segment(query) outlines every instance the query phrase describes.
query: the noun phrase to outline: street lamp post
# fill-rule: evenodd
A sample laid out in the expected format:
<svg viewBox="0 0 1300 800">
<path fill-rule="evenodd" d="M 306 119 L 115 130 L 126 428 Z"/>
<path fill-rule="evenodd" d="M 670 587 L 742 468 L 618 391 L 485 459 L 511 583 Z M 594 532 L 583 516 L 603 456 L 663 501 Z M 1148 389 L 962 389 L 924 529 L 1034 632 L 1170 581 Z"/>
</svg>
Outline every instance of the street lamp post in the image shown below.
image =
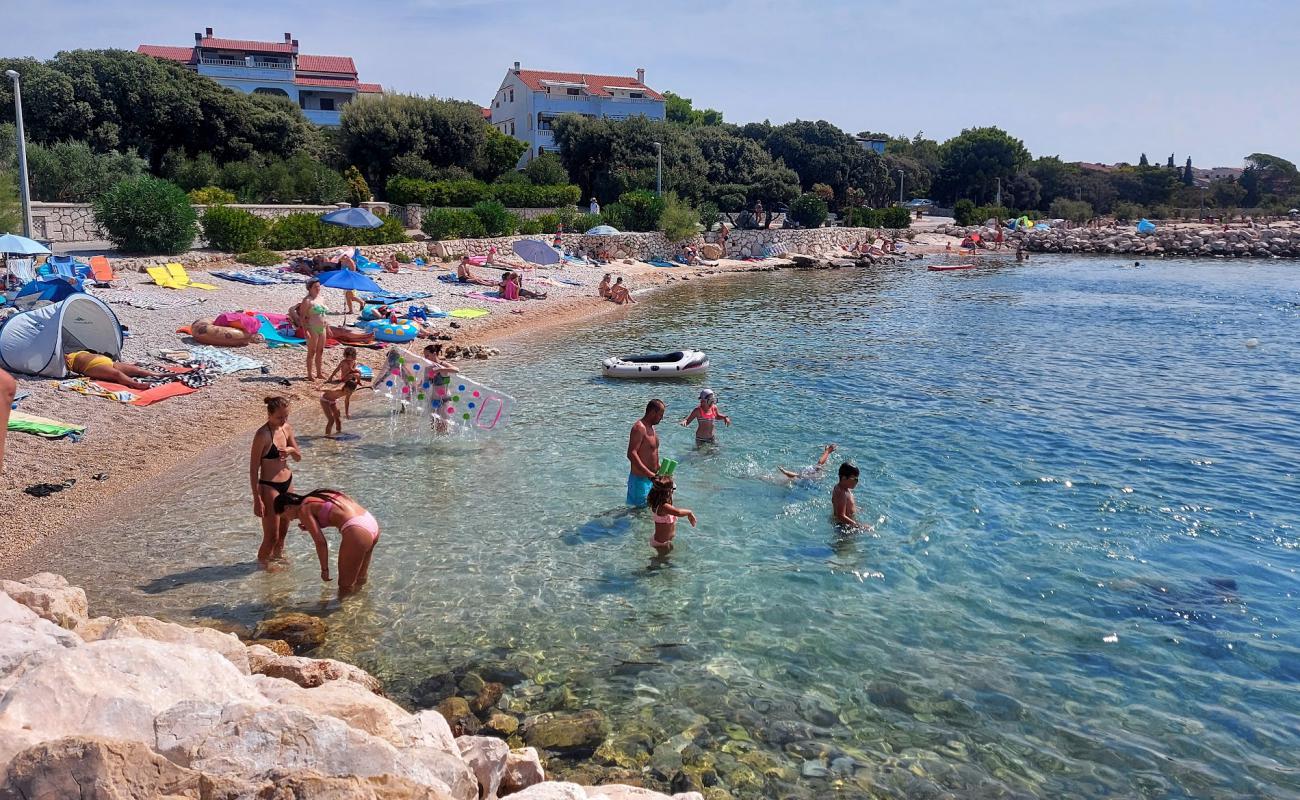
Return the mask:
<svg viewBox="0 0 1300 800">
<path fill-rule="evenodd" d="M 904 201 L 904 169 L 898 169 L 897 171 L 899 175 L 899 205 L 902 206 Z"/>
<path fill-rule="evenodd" d="M 14 70 L 6 70 L 5 75 L 12 80 L 15 109 L 19 187 L 23 218 L 23 235 L 30 238 L 32 226 L 31 215 L 28 173 L 25 146 L 25 140 L 20 87 L 20 74 Z"/>
<path fill-rule="evenodd" d="M 657 158 L 656 181 L 656 192 L 657 196 L 662 196 L 662 143 L 656 141 L 654 144 L 656 148 Z"/>
<path fill-rule="evenodd" d="M 1204 222 L 1204 203 L 1206 187 L 1201 185 L 1199 194 L 1200 200 L 1200 209 L 1198 213 L 1198 222 Z"/>
<path fill-rule="evenodd" d="M 1001 198 L 1002 194 L 1001 185 L 1001 177 L 996 177 L 997 185 L 997 189 L 995 203 L 995 207 L 1001 207 Z"/>
</svg>

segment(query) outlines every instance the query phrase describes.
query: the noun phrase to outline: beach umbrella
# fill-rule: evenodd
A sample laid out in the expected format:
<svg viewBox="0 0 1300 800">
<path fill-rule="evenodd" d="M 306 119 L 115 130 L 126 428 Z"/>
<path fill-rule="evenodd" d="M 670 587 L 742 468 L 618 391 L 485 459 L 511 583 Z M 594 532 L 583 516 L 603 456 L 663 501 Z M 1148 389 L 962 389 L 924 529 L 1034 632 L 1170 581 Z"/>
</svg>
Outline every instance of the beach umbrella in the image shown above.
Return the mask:
<svg viewBox="0 0 1300 800">
<path fill-rule="evenodd" d="M 51 251 L 36 241 L 23 236 L 8 233 L 0 236 L 0 253 L 8 255 L 50 255 Z"/>
<path fill-rule="evenodd" d="M 367 209 L 350 207 L 327 213 L 320 218 L 322 223 L 349 228 L 374 229 L 381 227 L 384 222 Z"/>
<path fill-rule="evenodd" d="M 560 263 L 560 255 L 556 250 L 542 241 L 532 239 L 516 240 L 512 246 L 513 252 L 521 258 L 529 263 L 537 265 L 547 265 Z"/>
<path fill-rule="evenodd" d="M 594 227 L 588 230 L 585 235 L 606 236 L 613 235 L 617 235 L 621 232 L 609 225 L 603 224 Z"/>
<path fill-rule="evenodd" d="M 320 273 L 316 277 L 323 287 L 357 291 L 382 292 L 383 288 L 371 279 L 360 273 L 352 270 L 341 269 Z"/>
</svg>

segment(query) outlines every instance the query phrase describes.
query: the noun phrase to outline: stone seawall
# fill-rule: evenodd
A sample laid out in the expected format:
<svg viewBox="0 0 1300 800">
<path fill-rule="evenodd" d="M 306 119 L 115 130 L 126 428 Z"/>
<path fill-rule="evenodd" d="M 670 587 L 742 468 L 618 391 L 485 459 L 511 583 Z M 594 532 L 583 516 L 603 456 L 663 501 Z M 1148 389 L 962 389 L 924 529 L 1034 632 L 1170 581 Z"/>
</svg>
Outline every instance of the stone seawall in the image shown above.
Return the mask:
<svg viewBox="0 0 1300 800">
<path fill-rule="evenodd" d="M 1158 223 L 1156 231 L 1146 234 L 1138 233 L 1134 227 L 1072 228 L 1057 227 L 1047 231 L 1007 233 L 1006 238 L 1012 248 L 1021 242 L 1030 252 L 1120 254 L 1191 257 L 1263 257 L 1300 258 L 1300 223 L 1282 222 L 1266 227 L 1216 227 L 1192 224 L 1162 225 Z M 976 233 L 989 238 L 995 231 L 986 227 L 945 226 L 938 231 L 958 237 Z"/>
</svg>

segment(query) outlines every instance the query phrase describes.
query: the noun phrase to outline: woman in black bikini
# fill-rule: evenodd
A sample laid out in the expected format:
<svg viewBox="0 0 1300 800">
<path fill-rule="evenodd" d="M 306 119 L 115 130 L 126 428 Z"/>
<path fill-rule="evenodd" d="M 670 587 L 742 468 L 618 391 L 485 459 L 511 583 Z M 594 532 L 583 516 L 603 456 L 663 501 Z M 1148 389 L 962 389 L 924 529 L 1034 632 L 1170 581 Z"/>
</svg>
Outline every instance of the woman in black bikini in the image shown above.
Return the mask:
<svg viewBox="0 0 1300 800">
<path fill-rule="evenodd" d="M 274 503 L 278 496 L 289 492 L 293 476 L 288 464 L 290 457 L 296 462 L 302 459 L 291 425 L 288 424 L 289 400 L 283 396 L 264 397 L 268 415 L 266 424 L 258 429 L 253 440 L 250 456 L 250 481 L 253 498 L 253 513 L 261 519 L 263 538 L 258 551 L 258 560 L 263 568 L 269 568 L 271 561 L 281 558 L 289 524 L 274 513 Z"/>
</svg>

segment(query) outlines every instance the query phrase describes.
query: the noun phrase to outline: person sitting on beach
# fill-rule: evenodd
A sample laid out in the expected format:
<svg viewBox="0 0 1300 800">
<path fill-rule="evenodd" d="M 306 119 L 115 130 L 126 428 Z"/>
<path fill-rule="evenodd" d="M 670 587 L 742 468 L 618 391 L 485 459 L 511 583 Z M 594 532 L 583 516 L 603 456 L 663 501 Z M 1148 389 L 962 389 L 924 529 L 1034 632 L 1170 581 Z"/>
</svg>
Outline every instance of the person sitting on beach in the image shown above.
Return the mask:
<svg viewBox="0 0 1300 800">
<path fill-rule="evenodd" d="M 398 261 L 396 253 L 391 253 L 383 264 L 383 269 L 385 273 L 392 274 L 396 274 L 400 272 L 401 266 L 401 262 Z"/>
<path fill-rule="evenodd" d="M 691 422 L 698 421 L 695 440 L 697 445 L 705 443 L 711 443 L 715 441 L 715 421 L 721 419 L 728 428 L 731 423 L 730 418 L 722 413 L 716 404 L 716 393 L 711 389 L 705 388 L 699 392 L 699 405 L 691 411 L 689 415 L 679 423 L 684 427 L 689 427 Z"/>
<path fill-rule="evenodd" d="M 338 406 L 338 401 L 343 399 L 346 411 L 350 404 L 350 398 L 360 384 L 356 378 L 347 378 L 340 388 L 325 389 L 321 394 L 320 403 L 327 421 L 325 436 L 330 438 L 332 430 L 335 434 L 342 434 L 342 415 Z"/>
<path fill-rule="evenodd" d="M 490 246 L 485 259 L 484 264 L 491 265 L 495 263 L 495 259 L 498 251 L 495 245 Z"/>
<path fill-rule="evenodd" d="M 475 275 L 470 268 L 469 256 L 466 255 L 462 257 L 457 269 L 457 278 L 460 283 L 466 283 L 475 284 L 483 286 L 496 286 L 499 285 L 490 280 L 485 278 L 481 278 Z"/>
<path fill-rule="evenodd" d="M 616 280 L 615 284 L 609 289 L 608 299 L 619 305 L 632 303 L 636 302 L 626 287 L 623 283 L 623 279 L 620 275 Z"/>
<path fill-rule="evenodd" d="M 784 476 L 792 480 L 808 480 L 819 476 L 832 453 L 837 449 L 834 443 L 826 445 L 818 460 L 813 464 L 802 468 L 796 471 L 781 467 L 777 468 Z"/>
<path fill-rule="evenodd" d="M 611 274 L 605 273 L 598 286 L 598 293 L 600 297 L 608 299 L 610 296 L 610 290 Z"/>
<path fill-rule="evenodd" d="M 839 468 L 838 474 L 839 479 L 832 492 L 832 500 L 833 520 L 838 526 L 855 530 L 874 530 L 872 526 L 858 522 L 856 518 L 857 509 L 853 489 L 858 485 L 860 470 L 849 462 L 843 462 Z"/>
<path fill-rule="evenodd" d="M 329 527 L 337 527 L 341 536 L 337 563 L 339 596 L 343 597 L 366 583 L 371 557 L 380 536 L 380 527 L 373 515 L 354 499 L 340 491 L 329 489 L 317 489 L 303 496 L 286 492 L 275 499 L 274 511 L 284 526 L 296 520 L 301 528 L 310 535 L 313 540 L 320 565 L 322 581 L 330 581 L 329 548 L 323 530 Z"/>
<path fill-rule="evenodd" d="M 546 299 L 549 294 L 545 292 L 539 292 L 525 288 L 523 281 L 523 275 L 518 272 L 512 272 L 513 279 L 517 287 L 519 295 L 523 298 L 530 299 Z"/>
<path fill-rule="evenodd" d="M 0 368 L 0 472 L 3 472 L 5 440 L 7 431 L 7 427 L 12 405 L 17 392 L 17 385 L 15 379 L 4 369 Z"/>
<path fill-rule="evenodd" d="M 279 496 L 290 491 L 293 475 L 287 460 L 301 461 L 301 456 L 292 427 L 288 422 L 289 400 L 281 396 L 270 396 L 263 399 L 267 409 L 267 421 L 255 434 L 251 447 L 249 472 L 253 501 L 253 514 L 261 520 L 263 538 L 256 558 L 263 568 L 268 568 L 271 561 L 282 557 L 284 542 L 288 527 L 288 522 L 281 523 L 273 512 L 273 504 Z"/>
<path fill-rule="evenodd" d="M 677 519 L 683 517 L 687 518 L 693 528 L 697 526 L 697 518 L 691 509 L 677 507 L 672 504 L 675 487 L 673 477 L 664 475 L 655 477 L 647 497 L 647 504 L 653 513 L 654 529 L 651 545 L 659 556 L 665 556 L 672 551 Z"/>
<path fill-rule="evenodd" d="M 118 384 L 131 389 L 142 391 L 153 387 L 149 384 L 141 382 L 135 378 L 160 378 L 165 376 L 128 363 L 115 361 L 106 355 L 91 350 L 80 350 L 69 353 L 64 356 L 65 365 L 69 371 L 94 380 L 101 380 Z"/>
</svg>

